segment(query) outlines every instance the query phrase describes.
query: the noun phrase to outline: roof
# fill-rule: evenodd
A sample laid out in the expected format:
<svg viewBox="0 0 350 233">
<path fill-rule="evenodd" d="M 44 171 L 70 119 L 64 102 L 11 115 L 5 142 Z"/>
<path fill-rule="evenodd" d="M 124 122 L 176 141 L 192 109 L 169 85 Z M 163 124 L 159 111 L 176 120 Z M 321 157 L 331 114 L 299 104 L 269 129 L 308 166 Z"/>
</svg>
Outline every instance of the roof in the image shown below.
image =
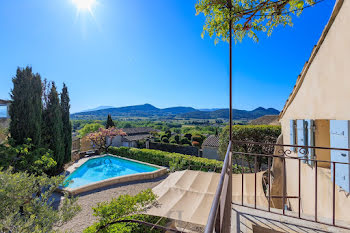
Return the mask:
<svg viewBox="0 0 350 233">
<path fill-rule="evenodd" d="M 250 122 L 251 125 L 279 125 L 278 119 L 279 117 L 279 115 L 266 115 L 261 117 L 260 117 L 251 121 Z"/>
<path fill-rule="evenodd" d="M 122 137 L 122 141 L 128 141 L 128 142 L 141 140 L 149 138 L 150 134 L 139 134 L 135 135 L 129 136 L 124 136 Z"/>
<path fill-rule="evenodd" d="M 205 139 L 202 145 L 202 146 L 213 147 L 219 147 L 219 137 L 214 135 L 211 135 Z"/>
<path fill-rule="evenodd" d="M 150 134 L 148 133 L 153 132 L 158 131 L 150 127 L 137 127 L 135 128 L 125 128 L 121 129 L 128 135 L 139 134 Z"/>
<path fill-rule="evenodd" d="M 309 59 L 305 64 L 300 74 L 297 79 L 296 83 L 284 106 L 284 107 L 279 116 L 279 119 L 281 119 L 288 108 L 294 99 L 303 82 L 306 75 L 309 69 L 319 50 L 324 41 L 338 14 L 343 4 L 344 0 L 337 0 L 330 18 L 322 33 L 317 45 L 315 45 L 312 51 Z"/>
<path fill-rule="evenodd" d="M 6 100 L 0 99 L 0 104 L 8 104 L 12 102 L 10 100 Z"/>
</svg>

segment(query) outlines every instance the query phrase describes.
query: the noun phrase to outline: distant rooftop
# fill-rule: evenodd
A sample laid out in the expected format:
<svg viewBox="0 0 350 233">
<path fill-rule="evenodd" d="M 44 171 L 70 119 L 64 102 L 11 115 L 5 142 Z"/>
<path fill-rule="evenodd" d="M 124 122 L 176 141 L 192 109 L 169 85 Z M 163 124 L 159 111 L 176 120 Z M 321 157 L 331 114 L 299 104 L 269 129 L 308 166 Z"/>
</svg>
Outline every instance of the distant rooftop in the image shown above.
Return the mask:
<svg viewBox="0 0 350 233">
<path fill-rule="evenodd" d="M 150 127 L 137 127 L 135 128 L 124 128 L 122 129 L 128 136 L 136 134 L 149 134 L 150 132 L 154 132 L 159 130 L 156 130 Z"/>
<path fill-rule="evenodd" d="M 219 137 L 214 135 L 211 135 L 205 139 L 202 145 L 202 146 L 213 147 L 219 147 Z"/>
</svg>

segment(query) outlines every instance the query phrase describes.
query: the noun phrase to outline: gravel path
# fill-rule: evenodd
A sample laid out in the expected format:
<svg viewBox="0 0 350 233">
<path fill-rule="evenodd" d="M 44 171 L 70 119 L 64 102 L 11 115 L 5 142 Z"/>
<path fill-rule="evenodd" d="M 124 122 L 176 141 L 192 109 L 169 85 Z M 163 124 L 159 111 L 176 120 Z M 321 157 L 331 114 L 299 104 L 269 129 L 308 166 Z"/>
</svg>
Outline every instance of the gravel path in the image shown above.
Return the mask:
<svg viewBox="0 0 350 233">
<path fill-rule="evenodd" d="M 115 198 L 122 194 L 126 194 L 135 195 L 141 191 L 149 188 L 153 188 L 166 178 L 168 176 L 162 176 L 162 177 L 150 180 L 124 183 L 117 185 L 110 186 L 107 188 L 98 189 L 79 195 L 78 203 L 81 207 L 81 211 L 70 221 L 58 229 L 63 232 L 65 231 L 78 233 L 83 231 L 83 230 L 97 221 L 97 217 L 93 216 L 93 212 L 92 207 L 96 206 L 96 204 L 100 202 L 109 201 L 113 198 Z"/>
</svg>

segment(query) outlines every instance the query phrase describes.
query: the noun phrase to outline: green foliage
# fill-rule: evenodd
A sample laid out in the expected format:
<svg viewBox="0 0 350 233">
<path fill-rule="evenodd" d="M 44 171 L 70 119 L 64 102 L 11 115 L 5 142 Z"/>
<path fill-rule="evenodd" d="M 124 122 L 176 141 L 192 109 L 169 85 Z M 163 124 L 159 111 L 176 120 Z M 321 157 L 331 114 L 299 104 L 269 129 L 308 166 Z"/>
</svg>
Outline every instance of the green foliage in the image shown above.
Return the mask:
<svg viewBox="0 0 350 233">
<path fill-rule="evenodd" d="M 123 220 L 139 220 L 152 223 L 156 223 L 159 225 L 165 225 L 166 220 L 162 220 L 159 222 L 160 217 L 155 217 L 141 214 L 146 208 L 155 203 L 156 199 L 156 195 L 150 190 L 152 189 L 147 189 L 134 196 L 126 195 L 121 195 L 116 199 L 112 199 L 112 201 L 100 203 L 94 209 L 94 215 L 98 217 L 99 221 L 85 230 L 84 233 L 107 232 L 126 233 L 137 232 L 141 233 L 146 232 L 162 232 L 158 230 L 151 230 L 150 227 L 135 223 L 118 223 L 118 221 Z"/>
<path fill-rule="evenodd" d="M 60 102 L 62 114 L 63 134 L 64 154 L 64 163 L 68 163 L 71 159 L 72 139 L 72 125 L 70 121 L 70 100 L 67 86 L 64 83 L 61 95 L 61 102 Z"/>
<path fill-rule="evenodd" d="M 106 123 L 106 127 L 105 128 L 107 129 L 111 127 L 115 127 L 115 125 L 110 114 L 109 113 L 107 119 Z"/>
<path fill-rule="evenodd" d="M 161 140 L 163 141 L 161 142 L 168 143 L 169 143 L 169 139 L 165 136 L 164 137 L 163 136 Z"/>
<path fill-rule="evenodd" d="M 180 140 L 180 144 L 185 145 L 185 144 L 190 145 L 191 143 L 189 139 L 185 137 Z"/>
<path fill-rule="evenodd" d="M 175 135 L 174 138 L 175 141 L 178 145 L 180 142 L 180 136 L 179 135 Z"/>
<path fill-rule="evenodd" d="M 182 170 L 186 169 L 206 171 L 212 171 L 221 172 L 223 162 L 217 160 L 198 157 L 193 156 L 156 150 L 146 149 L 140 149 L 124 147 L 110 147 L 108 152 L 112 154 L 145 162 L 162 166 L 166 166 L 170 168 L 170 170 Z M 233 173 L 237 173 L 241 172 L 241 167 L 233 164 Z"/>
<path fill-rule="evenodd" d="M 302 12 L 305 5 L 313 5 L 316 0 L 280 0 L 276 1 L 258 0 L 230 0 L 228 5 L 226 0 L 198 0 L 196 7 L 197 15 L 203 13 L 206 19 L 203 29 L 202 38 L 207 32 L 210 37 L 215 36 L 215 44 L 220 40 L 225 41 L 229 41 L 229 30 L 230 20 L 232 23 L 232 30 L 236 41 L 241 41 L 247 36 L 251 38 L 255 41 L 258 41 L 257 33 L 266 32 L 269 37 L 274 29 L 275 28 L 280 25 L 287 26 L 287 25 L 292 26 L 292 15 L 296 15 L 299 16 Z"/>
<path fill-rule="evenodd" d="M 170 130 L 166 130 L 165 133 L 166 137 L 169 138 L 171 137 L 171 133 L 172 134 Z"/>
<path fill-rule="evenodd" d="M 281 133 L 281 126 L 259 125 L 234 125 L 232 128 L 232 136 L 233 140 L 244 141 L 248 141 L 264 143 L 276 143 L 277 138 Z M 272 154 L 273 152 L 273 147 L 267 146 L 256 145 L 240 144 L 235 143 L 233 146 L 233 151 L 245 152 L 263 154 L 263 153 Z M 229 126 L 226 126 L 223 131 L 220 135 L 220 139 L 219 154 L 221 158 L 224 158 L 226 152 L 229 139 Z M 250 157 L 244 156 L 244 160 L 249 164 L 250 168 L 252 168 L 251 164 L 255 157 Z M 267 159 L 263 157 L 258 157 L 258 162 L 259 168 L 262 163 L 266 163 Z M 233 154 L 233 159 L 238 159 L 240 156 Z"/>
<path fill-rule="evenodd" d="M 57 90 L 54 82 L 52 82 L 50 91 L 48 95 L 46 105 L 44 109 L 43 116 L 43 142 L 46 147 L 53 151 L 54 160 L 57 162 L 57 167 L 58 171 L 62 167 L 64 163 L 65 153 L 63 133 L 62 111 L 61 108 Z"/>
<path fill-rule="evenodd" d="M 41 143 L 41 134 L 42 112 L 42 93 L 41 78 L 39 74 L 32 74 L 32 67 L 27 67 L 23 69 L 18 68 L 15 76 L 12 80 L 13 84 L 13 88 L 11 91 L 11 98 L 12 102 L 9 109 L 9 113 L 11 120 L 9 129 L 11 136 L 15 141 L 16 144 L 19 145 L 23 144 L 27 138 L 31 138 L 34 145 L 39 146 Z"/>
<path fill-rule="evenodd" d="M 48 150 L 44 148 L 37 148 L 32 144 L 30 139 L 26 139 L 25 144 L 19 145 L 15 145 L 14 141 L 10 139 L 10 141 L 0 145 L 0 167 L 5 168 L 13 167 L 15 171 L 26 171 L 29 173 L 40 175 L 45 172 L 46 172 L 55 167 L 57 163 L 53 160 L 52 151 Z"/>
<path fill-rule="evenodd" d="M 205 138 L 205 136 L 201 135 L 193 135 L 191 139 L 193 141 L 199 142 L 200 144 L 200 146 L 203 142 Z"/>
<path fill-rule="evenodd" d="M 186 138 L 190 141 L 192 137 L 192 134 L 188 133 L 187 133 L 183 136 Z"/>
<path fill-rule="evenodd" d="M 19 172 L 15 173 L 10 169 L 4 171 L 0 171 L 0 232 L 25 233 L 40 232 L 53 232 L 53 227 L 58 227 L 69 220 L 79 211 L 79 207 L 76 203 L 76 199 L 70 198 L 66 195 L 64 199 L 62 199 L 60 208 L 56 211 L 51 205 L 52 201 L 49 199 L 55 190 L 63 181 L 63 177 L 49 177 L 45 175 L 39 176 L 29 174 L 25 172 Z"/>
<path fill-rule="evenodd" d="M 102 125 L 98 123 L 93 123 L 89 124 L 86 124 L 82 129 L 78 131 L 79 133 L 79 137 L 81 138 L 85 136 L 90 133 L 96 132 L 97 131 L 101 128 L 103 128 L 103 125 Z"/>
<path fill-rule="evenodd" d="M 170 142 L 170 143 L 174 144 L 177 144 L 178 143 L 175 139 L 171 139 Z"/>
</svg>

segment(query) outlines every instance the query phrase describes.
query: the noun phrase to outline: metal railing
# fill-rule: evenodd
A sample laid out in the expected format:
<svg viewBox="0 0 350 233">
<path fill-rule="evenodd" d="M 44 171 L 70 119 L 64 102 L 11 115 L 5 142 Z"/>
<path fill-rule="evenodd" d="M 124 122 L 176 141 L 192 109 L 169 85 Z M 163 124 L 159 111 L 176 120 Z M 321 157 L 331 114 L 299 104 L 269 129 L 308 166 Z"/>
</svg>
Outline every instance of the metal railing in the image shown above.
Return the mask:
<svg viewBox="0 0 350 233">
<path fill-rule="evenodd" d="M 338 227 L 350 230 L 347 224 L 337 224 L 336 207 L 336 176 L 336 168 L 345 165 L 350 167 L 350 163 L 336 161 L 315 159 L 320 150 L 328 150 L 330 154 L 332 150 L 346 152 L 350 153 L 350 149 L 341 148 L 319 147 L 278 144 L 241 141 L 232 140 L 229 144 L 226 154 L 224 163 L 218 187 L 213 201 L 205 231 L 206 233 L 219 232 L 230 232 L 231 220 L 231 204 L 238 204 L 242 206 L 304 220 L 320 223 L 327 225 Z M 228 174 L 232 174 L 232 163 L 233 155 L 241 157 L 241 165 L 245 164 L 244 160 L 250 159 L 254 161 L 252 170 L 254 174 L 254 198 L 253 203 L 245 203 L 244 195 L 245 169 L 242 169 L 241 176 L 242 176 L 241 185 L 241 203 L 232 203 L 232 178 L 227 178 Z M 331 205 L 331 219 L 326 219 L 330 221 L 321 221 L 318 215 L 318 207 L 321 203 L 318 202 L 319 180 L 319 168 L 321 163 L 328 164 L 331 169 L 332 195 L 329 205 Z M 314 173 L 314 181 L 312 182 L 314 186 L 314 208 L 313 215 L 302 213 L 302 179 L 309 179 L 311 178 L 302 176 L 302 162 L 310 162 L 312 168 Z M 268 201 L 268 206 L 264 208 L 258 208 L 257 203 L 257 174 L 259 171 L 258 158 L 265 158 L 266 163 L 263 169 L 266 173 L 268 183 L 265 190 L 265 195 Z M 282 186 L 280 191 L 281 195 L 272 195 L 271 192 L 271 173 L 272 163 L 274 159 L 280 159 L 282 166 Z M 286 163 L 289 160 L 297 161 L 296 175 L 297 183 L 297 195 L 287 195 Z M 276 154 L 268 154 L 249 152 L 231 151 L 232 145 L 236 145 L 246 144 L 267 147 L 282 147 Z M 272 210 L 271 206 L 272 200 L 282 199 L 282 207 L 280 211 Z M 292 209 L 286 209 L 288 199 L 297 199 L 297 207 Z M 315 158 L 309 158 L 309 154 L 311 150 L 315 151 Z M 299 157 L 292 153 L 299 153 Z"/>
<path fill-rule="evenodd" d="M 231 149 L 232 143 L 230 140 L 227 150 L 223 166 L 221 173 L 219 182 L 213 201 L 209 215 L 207 224 L 205 229 L 205 233 L 212 233 L 215 229 L 215 232 L 229 232 L 231 224 L 231 214 L 232 192 L 232 154 Z"/>
<path fill-rule="evenodd" d="M 257 209 L 256 196 L 256 188 L 257 158 L 262 157 L 267 159 L 267 179 L 269 183 L 266 193 L 268 201 L 268 209 L 258 209 L 264 211 L 271 212 L 271 199 L 282 199 L 282 213 L 273 211 L 273 213 L 281 214 L 286 216 L 315 222 L 338 227 L 349 229 L 348 226 L 336 225 L 336 167 L 342 165 L 350 166 L 350 163 L 327 160 L 321 160 L 308 157 L 310 150 L 328 150 L 330 154 L 332 150 L 350 152 L 350 149 L 340 148 L 321 147 L 278 144 L 253 142 L 234 141 L 235 144 L 248 144 L 252 145 L 281 147 L 282 149 L 278 150 L 277 154 L 264 154 L 245 152 L 232 152 L 236 155 L 240 155 L 242 159 L 246 156 L 254 158 L 255 188 L 254 208 Z M 319 175 L 318 170 L 320 163 L 329 164 L 332 172 L 332 203 L 331 201 L 332 209 L 332 216 L 331 223 L 323 221 L 319 221 L 318 214 L 318 193 L 319 181 L 318 177 Z M 302 177 L 301 172 L 301 162 L 307 163 L 310 162 L 314 173 L 314 207 L 313 216 L 302 215 L 301 205 L 302 201 L 302 179 L 309 179 L 309 177 Z M 279 158 L 282 162 L 282 191 L 282 196 L 271 195 L 271 161 L 276 158 Z M 287 183 L 286 172 L 286 160 L 297 160 L 298 192 L 298 194 L 293 196 L 288 196 L 286 190 Z M 286 209 L 287 199 L 298 199 L 297 215 L 286 214 Z M 242 172 L 242 201 L 240 205 L 250 207 L 243 202 L 244 198 L 243 182 L 244 172 Z M 293 155 L 293 150 L 295 154 L 299 153 L 299 157 Z M 297 211 L 291 209 L 291 213 Z M 315 158 L 317 158 L 317 151 L 316 154 Z M 285 149 L 286 147 L 291 149 Z"/>
</svg>

